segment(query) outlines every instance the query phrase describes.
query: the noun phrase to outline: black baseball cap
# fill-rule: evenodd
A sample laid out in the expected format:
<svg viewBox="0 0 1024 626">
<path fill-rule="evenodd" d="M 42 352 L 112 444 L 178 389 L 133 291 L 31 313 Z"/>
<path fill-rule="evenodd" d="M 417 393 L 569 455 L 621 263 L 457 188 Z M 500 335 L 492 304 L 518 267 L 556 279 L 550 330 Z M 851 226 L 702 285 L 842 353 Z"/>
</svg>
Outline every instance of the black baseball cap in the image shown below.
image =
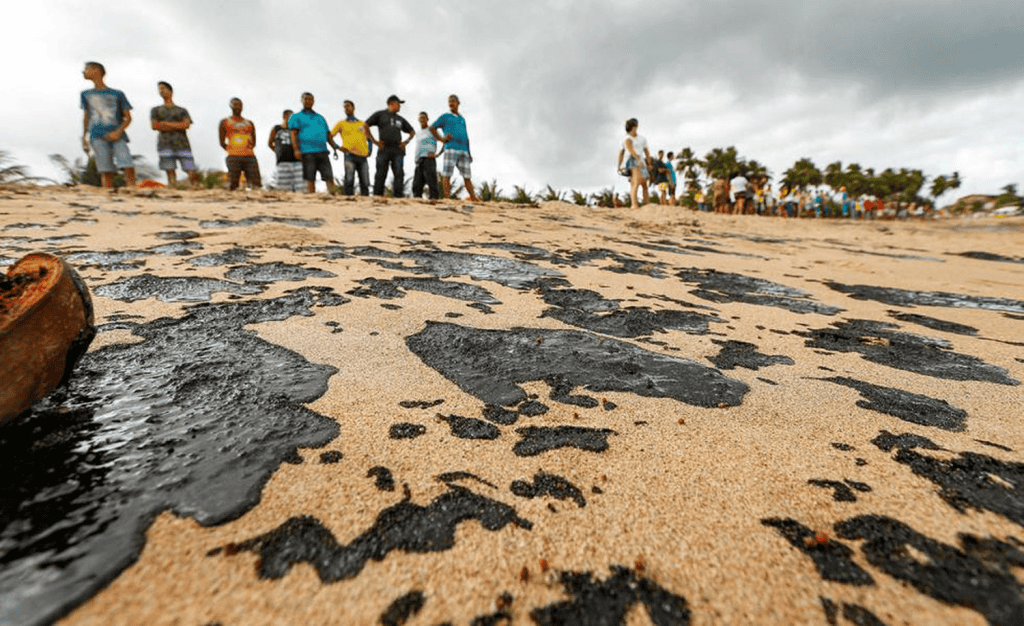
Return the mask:
<svg viewBox="0 0 1024 626">
<path fill-rule="evenodd" d="M 392 95 L 388 97 L 387 102 L 387 103 L 391 103 L 392 101 L 396 101 L 404 105 L 405 101 L 400 99 L 397 95 L 392 94 Z"/>
</svg>

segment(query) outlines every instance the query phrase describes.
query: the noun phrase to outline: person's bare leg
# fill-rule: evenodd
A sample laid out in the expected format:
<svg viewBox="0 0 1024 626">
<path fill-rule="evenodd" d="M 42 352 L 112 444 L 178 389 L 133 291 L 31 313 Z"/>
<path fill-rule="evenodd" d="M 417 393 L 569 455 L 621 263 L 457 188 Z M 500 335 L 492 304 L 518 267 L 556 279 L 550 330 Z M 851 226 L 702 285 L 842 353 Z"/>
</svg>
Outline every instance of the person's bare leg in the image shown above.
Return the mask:
<svg viewBox="0 0 1024 626">
<path fill-rule="evenodd" d="M 188 172 L 191 185 L 196 188 L 200 187 L 201 185 L 199 174 L 198 170 L 192 170 Z"/>
<path fill-rule="evenodd" d="M 643 204 L 647 204 L 650 200 L 649 195 L 648 185 L 646 180 L 643 180 L 642 187 Z"/>
<path fill-rule="evenodd" d="M 134 167 L 130 167 L 124 169 L 124 176 L 127 187 L 136 187 L 136 172 Z"/>
<path fill-rule="evenodd" d="M 328 179 L 326 182 L 328 190 L 329 193 L 333 194 L 335 191 L 337 186 L 336 185 L 333 179 Z"/>
<path fill-rule="evenodd" d="M 169 187 L 173 188 L 176 184 L 176 170 L 167 170 L 166 172 L 168 184 L 168 188 Z"/>
<path fill-rule="evenodd" d="M 637 191 L 640 184 L 640 177 L 638 168 L 634 168 L 631 175 L 631 187 L 630 191 L 631 209 L 635 209 L 639 208 L 639 205 L 637 197 Z"/>
<path fill-rule="evenodd" d="M 113 172 L 102 172 L 101 175 L 101 183 L 104 188 L 111 189 L 113 188 Z"/>
<path fill-rule="evenodd" d="M 470 179 L 464 177 L 464 183 L 465 187 L 468 192 L 470 200 L 474 202 L 478 200 L 475 194 L 473 185 Z"/>
<path fill-rule="evenodd" d="M 443 198 L 446 199 L 450 199 L 450 176 L 442 176 Z"/>
</svg>

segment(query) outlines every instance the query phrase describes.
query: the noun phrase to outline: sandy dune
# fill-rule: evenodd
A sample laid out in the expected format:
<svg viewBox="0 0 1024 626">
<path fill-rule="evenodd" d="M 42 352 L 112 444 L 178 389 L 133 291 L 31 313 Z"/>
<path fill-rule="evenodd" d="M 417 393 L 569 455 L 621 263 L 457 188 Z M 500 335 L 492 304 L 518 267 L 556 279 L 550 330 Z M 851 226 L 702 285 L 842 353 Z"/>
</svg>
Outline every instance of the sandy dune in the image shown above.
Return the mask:
<svg viewBox="0 0 1024 626">
<path fill-rule="evenodd" d="M 0 450 L 9 484 L 0 532 L 0 622 L 88 624 L 680 624 L 1020 624 L 1024 618 L 1024 221 L 1020 218 L 869 223 L 720 216 L 652 206 L 634 212 L 549 203 L 536 207 L 486 203 L 353 200 L 279 193 L 137 192 L 0 188 L 0 266 L 34 249 L 62 253 L 91 287 L 100 332 L 71 384 L 0 430 Z"/>
</svg>

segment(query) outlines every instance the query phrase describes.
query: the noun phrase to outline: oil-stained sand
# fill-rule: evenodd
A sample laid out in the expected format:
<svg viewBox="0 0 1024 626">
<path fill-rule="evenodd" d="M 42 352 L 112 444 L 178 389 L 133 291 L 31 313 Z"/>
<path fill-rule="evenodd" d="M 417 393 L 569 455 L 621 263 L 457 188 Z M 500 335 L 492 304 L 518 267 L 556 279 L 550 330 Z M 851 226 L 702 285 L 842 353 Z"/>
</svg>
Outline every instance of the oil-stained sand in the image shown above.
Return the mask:
<svg viewBox="0 0 1024 626">
<path fill-rule="evenodd" d="M 1017 624 L 1024 604 L 1024 485 L 1022 277 L 1016 257 L 992 258 L 978 250 L 1019 250 L 1024 224 L 1009 217 L 966 234 L 954 222 L 860 223 L 737 218 L 653 207 L 634 212 L 545 203 L 541 206 L 353 200 L 271 193 L 99 193 L 45 188 L 25 194 L 0 189 L 0 253 L 7 264 L 32 249 L 64 254 L 92 288 L 100 333 L 70 385 L 0 430 L 7 485 L 0 511 L 0 622 L 76 623 L 575 624 L 859 623 Z"/>
</svg>

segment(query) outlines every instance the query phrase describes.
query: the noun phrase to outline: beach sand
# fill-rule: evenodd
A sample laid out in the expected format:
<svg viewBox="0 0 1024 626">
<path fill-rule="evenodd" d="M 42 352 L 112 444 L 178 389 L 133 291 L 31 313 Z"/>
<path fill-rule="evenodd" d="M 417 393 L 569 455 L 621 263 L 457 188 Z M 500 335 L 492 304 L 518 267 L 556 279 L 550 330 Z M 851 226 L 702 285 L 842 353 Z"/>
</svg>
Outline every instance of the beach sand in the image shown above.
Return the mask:
<svg viewBox="0 0 1024 626">
<path fill-rule="evenodd" d="M 83 624 L 489 624 L 516 623 L 868 624 L 1012 624 L 1024 617 L 1024 257 L 1024 218 L 859 222 L 724 216 L 650 205 L 635 211 L 574 206 L 356 199 L 291 194 L 0 188 L 0 266 L 36 249 L 65 255 L 91 288 L 100 332 L 70 385 L 0 430 L 12 491 L 0 537 L 1 622 Z"/>
</svg>

